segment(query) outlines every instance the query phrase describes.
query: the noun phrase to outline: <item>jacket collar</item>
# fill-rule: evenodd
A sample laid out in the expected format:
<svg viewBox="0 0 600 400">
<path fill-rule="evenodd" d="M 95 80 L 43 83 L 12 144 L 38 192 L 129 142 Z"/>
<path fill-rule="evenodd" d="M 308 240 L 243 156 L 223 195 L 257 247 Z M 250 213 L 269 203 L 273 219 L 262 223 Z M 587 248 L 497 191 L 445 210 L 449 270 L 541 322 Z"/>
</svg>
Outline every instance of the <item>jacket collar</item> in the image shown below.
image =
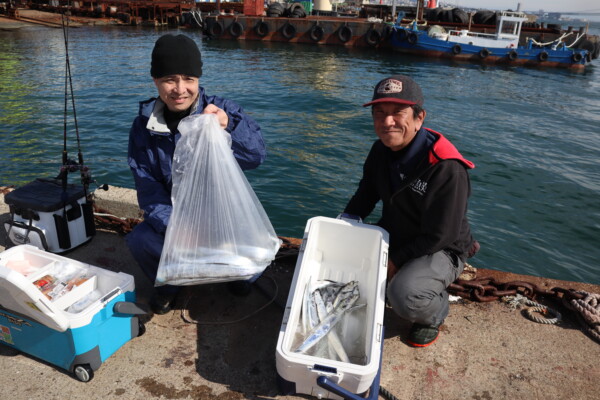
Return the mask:
<svg viewBox="0 0 600 400">
<path fill-rule="evenodd" d="M 429 154 L 429 161 L 431 164 L 435 164 L 442 160 L 452 159 L 460 161 L 464 166 L 471 169 L 475 167 L 474 163 L 464 158 L 460 152 L 456 148 L 453 144 L 440 133 L 428 128 L 424 128 L 429 132 L 434 134 L 437 138 Z"/>
<path fill-rule="evenodd" d="M 142 115 L 147 117 L 148 119 L 146 126 L 150 134 L 167 136 L 171 134 L 164 117 L 164 113 L 165 103 L 160 98 L 156 98 L 142 105 L 140 111 Z M 198 108 L 200 96 L 199 94 L 192 106 L 190 115 L 194 114 Z"/>
</svg>

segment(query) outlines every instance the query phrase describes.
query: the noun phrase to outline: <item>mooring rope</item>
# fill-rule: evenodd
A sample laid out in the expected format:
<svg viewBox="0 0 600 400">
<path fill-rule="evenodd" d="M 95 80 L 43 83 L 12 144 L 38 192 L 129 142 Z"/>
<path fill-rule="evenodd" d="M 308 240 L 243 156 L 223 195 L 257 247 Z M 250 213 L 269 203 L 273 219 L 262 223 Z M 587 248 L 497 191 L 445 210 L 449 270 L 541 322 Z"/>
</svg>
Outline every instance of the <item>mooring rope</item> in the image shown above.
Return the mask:
<svg viewBox="0 0 600 400">
<path fill-rule="evenodd" d="M 511 307 L 516 309 L 520 305 L 532 306 L 525 309 L 525 315 L 531 320 L 538 323 L 547 324 L 556 324 L 563 318 L 559 312 L 551 308 L 533 301 L 524 296 L 518 294 L 515 296 L 505 296 L 501 299 Z M 544 315 L 551 315 L 554 317 L 550 318 L 543 316 L 537 315 L 536 313 Z"/>
<path fill-rule="evenodd" d="M 578 318 L 580 322 L 589 335 L 600 344 L 600 294 L 590 293 L 583 291 L 579 291 L 578 293 L 585 295 L 583 299 L 576 299 L 574 298 L 569 301 L 563 303 L 570 309 L 578 312 Z"/>
<path fill-rule="evenodd" d="M 549 42 L 544 42 L 546 43 L 539 42 L 534 39 L 531 38 L 532 43 L 538 46 L 543 47 L 553 44 L 557 43 L 557 44 L 567 37 L 574 33 L 572 32 L 568 32 L 563 34 L 559 37 Z M 572 45 L 578 41 L 579 37 L 573 42 L 573 44 Z"/>
</svg>

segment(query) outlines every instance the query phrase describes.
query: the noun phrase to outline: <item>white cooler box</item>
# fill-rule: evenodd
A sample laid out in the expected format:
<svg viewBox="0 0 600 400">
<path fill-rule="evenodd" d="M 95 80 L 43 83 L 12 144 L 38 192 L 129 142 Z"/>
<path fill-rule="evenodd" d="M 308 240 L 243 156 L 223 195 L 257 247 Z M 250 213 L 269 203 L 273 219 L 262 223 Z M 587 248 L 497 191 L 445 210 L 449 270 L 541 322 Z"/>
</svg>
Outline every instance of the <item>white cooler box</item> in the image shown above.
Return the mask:
<svg viewBox="0 0 600 400">
<path fill-rule="evenodd" d="M 283 318 L 276 349 L 276 364 L 279 389 L 282 394 L 307 394 L 320 398 L 349 398 L 344 393 L 363 395 L 368 391 L 376 378 L 378 383 L 383 337 L 383 323 L 389 235 L 384 229 L 352 220 L 315 217 L 308 220 Z M 356 304 L 367 304 L 364 308 L 350 312 L 336 325 L 335 330 L 349 358 L 348 362 L 300 353 L 294 351 L 306 336 L 302 326 L 302 304 L 307 283 L 317 280 L 328 280 L 345 283 L 358 280 L 360 297 Z M 332 383 L 342 390 L 333 390 L 323 383 Z"/>
</svg>

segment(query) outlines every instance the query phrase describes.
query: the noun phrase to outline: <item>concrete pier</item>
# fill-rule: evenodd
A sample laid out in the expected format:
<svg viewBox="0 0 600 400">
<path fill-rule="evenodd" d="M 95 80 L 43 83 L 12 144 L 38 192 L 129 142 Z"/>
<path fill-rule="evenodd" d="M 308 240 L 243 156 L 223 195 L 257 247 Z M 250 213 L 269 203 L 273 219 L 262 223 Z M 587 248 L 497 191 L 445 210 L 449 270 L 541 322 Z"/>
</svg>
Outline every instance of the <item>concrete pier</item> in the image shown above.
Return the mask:
<svg viewBox="0 0 600 400">
<path fill-rule="evenodd" d="M 0 344 L 0 398 L 14 400 L 93 399 L 293 399 L 307 396 L 280 396 L 276 383 L 275 350 L 277 338 L 296 260 L 293 255 L 278 259 L 266 270 L 248 297 L 240 298 L 232 295 L 220 284 L 186 287 L 174 311 L 162 316 L 148 315 L 145 319 L 146 333 L 130 341 L 104 362 L 90 382 L 82 383 L 66 372 Z M 481 303 L 463 299 L 451 304 L 450 314 L 442 327 L 440 337 L 434 345 L 419 350 L 404 344 L 410 324 L 397 318 L 389 308 L 385 312 L 385 333 L 381 385 L 387 394 L 379 398 L 398 399 L 566 399 L 595 400 L 600 392 L 600 345 L 583 331 L 575 315 L 552 299 L 536 299 L 560 310 L 564 317 L 557 325 L 539 324 L 525 318 L 522 311 L 516 310 L 499 301 Z M 134 275 L 139 302 L 146 303 L 154 289 L 130 256 L 122 235 L 100 227 L 96 236 L 88 243 L 65 256 L 114 271 L 122 271 Z M 133 190 L 111 187 L 108 191 L 97 191 L 97 205 L 122 217 L 136 218 L 140 216 Z M 528 281 L 542 287 L 563 287 L 600 294 L 600 286 L 582 283 L 561 281 L 480 269 L 477 276 L 493 276 L 501 282 Z M 0 223 L 11 218 L 2 197 L 0 204 Z M 6 236 L 3 228 L 0 232 L 0 244 L 6 244 Z"/>
</svg>

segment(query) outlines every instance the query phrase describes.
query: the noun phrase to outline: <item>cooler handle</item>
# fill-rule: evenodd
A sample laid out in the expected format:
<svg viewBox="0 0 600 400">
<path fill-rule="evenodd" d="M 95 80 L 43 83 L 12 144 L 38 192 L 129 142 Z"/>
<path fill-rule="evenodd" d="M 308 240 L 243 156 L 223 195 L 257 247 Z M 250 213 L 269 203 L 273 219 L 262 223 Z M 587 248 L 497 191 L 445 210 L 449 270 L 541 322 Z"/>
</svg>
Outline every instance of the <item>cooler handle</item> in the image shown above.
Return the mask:
<svg viewBox="0 0 600 400">
<path fill-rule="evenodd" d="M 117 287 L 100 299 L 100 302 L 104 304 L 106 304 L 118 295 L 122 293 L 121 289 L 118 287 Z"/>
<path fill-rule="evenodd" d="M 338 215 L 336 219 L 339 219 L 349 221 L 355 221 L 359 223 L 361 223 L 363 222 L 361 217 L 356 215 L 346 213 L 342 213 Z"/>
<path fill-rule="evenodd" d="M 123 301 L 119 301 L 114 304 L 113 310 L 115 313 L 131 315 L 145 315 L 149 312 L 140 305 L 136 303 L 132 302 Z"/>
<path fill-rule="evenodd" d="M 347 400 L 377 400 L 379 393 L 381 369 L 383 354 L 383 348 L 384 342 L 382 339 L 381 343 L 381 350 L 379 368 L 369 392 L 369 396 L 365 398 L 357 394 L 351 392 L 334 383 L 326 376 L 320 376 L 317 380 L 317 385 Z M 382 328 L 382 337 L 383 339 L 383 326 Z"/>
</svg>

